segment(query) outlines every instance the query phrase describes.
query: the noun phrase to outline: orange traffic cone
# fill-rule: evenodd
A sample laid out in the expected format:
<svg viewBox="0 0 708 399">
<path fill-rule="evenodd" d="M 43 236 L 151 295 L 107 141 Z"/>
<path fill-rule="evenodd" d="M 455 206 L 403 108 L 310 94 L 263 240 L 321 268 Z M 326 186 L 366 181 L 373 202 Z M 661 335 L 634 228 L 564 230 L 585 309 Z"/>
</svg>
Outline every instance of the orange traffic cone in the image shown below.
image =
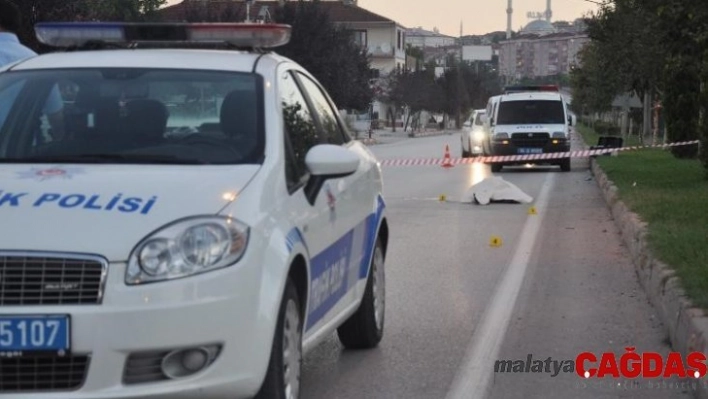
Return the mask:
<svg viewBox="0 0 708 399">
<path fill-rule="evenodd" d="M 445 168 L 450 168 L 454 166 L 451 162 L 451 158 L 449 149 L 449 145 L 446 145 L 445 148 L 444 158 L 443 162 L 441 166 Z"/>
</svg>

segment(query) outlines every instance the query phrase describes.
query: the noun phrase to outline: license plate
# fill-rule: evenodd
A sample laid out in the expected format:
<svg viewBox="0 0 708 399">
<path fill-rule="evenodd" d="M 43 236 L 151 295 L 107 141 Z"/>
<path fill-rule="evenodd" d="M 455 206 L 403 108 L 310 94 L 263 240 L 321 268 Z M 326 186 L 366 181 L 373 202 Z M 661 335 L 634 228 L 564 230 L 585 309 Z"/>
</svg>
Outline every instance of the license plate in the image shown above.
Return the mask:
<svg viewBox="0 0 708 399">
<path fill-rule="evenodd" d="M 543 153 L 543 148 L 517 148 L 518 154 L 539 154 Z"/>
<path fill-rule="evenodd" d="M 0 355 L 11 353 L 18 355 L 25 355 L 51 352 L 64 353 L 70 352 L 71 324 L 69 315 L 57 315 L 41 316 L 0 316 Z"/>
</svg>

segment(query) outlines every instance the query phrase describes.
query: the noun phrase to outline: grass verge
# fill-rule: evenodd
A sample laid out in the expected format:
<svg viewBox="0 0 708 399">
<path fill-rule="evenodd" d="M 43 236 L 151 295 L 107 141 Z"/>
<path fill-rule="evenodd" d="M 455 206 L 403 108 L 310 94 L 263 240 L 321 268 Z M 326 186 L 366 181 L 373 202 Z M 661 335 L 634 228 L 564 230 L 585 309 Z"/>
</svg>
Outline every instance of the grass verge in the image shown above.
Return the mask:
<svg viewBox="0 0 708 399">
<path fill-rule="evenodd" d="M 582 124 L 577 124 L 576 130 L 581 134 L 585 141 L 589 146 L 593 146 L 597 144 L 600 135 L 591 128 L 587 126 Z M 639 137 L 635 136 L 629 136 L 623 144 L 626 146 L 637 146 L 641 145 Z"/>
<path fill-rule="evenodd" d="M 596 159 L 608 177 L 618 188 L 618 194 L 628 207 L 648 223 L 648 241 L 653 254 L 676 270 L 688 295 L 696 305 L 708 309 L 708 182 L 705 178 L 705 171 L 698 160 L 680 160 L 673 157 L 669 151 L 658 149 L 647 149 L 636 151 L 620 152 L 617 157 L 601 156 Z M 590 128 L 580 125 L 578 130 L 588 144 L 597 142 L 597 134 Z"/>
</svg>

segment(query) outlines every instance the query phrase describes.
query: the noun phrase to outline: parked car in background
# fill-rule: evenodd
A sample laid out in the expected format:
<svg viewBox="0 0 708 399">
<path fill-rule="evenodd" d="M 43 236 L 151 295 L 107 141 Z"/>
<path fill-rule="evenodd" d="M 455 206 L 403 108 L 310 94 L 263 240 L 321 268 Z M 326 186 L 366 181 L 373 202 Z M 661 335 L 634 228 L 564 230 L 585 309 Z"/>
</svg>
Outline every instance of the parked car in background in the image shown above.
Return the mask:
<svg viewBox="0 0 708 399">
<path fill-rule="evenodd" d="M 464 123 L 461 137 L 462 157 L 465 158 L 482 155 L 484 154 L 483 143 L 486 137 L 484 129 L 483 117 L 486 112 L 483 108 L 479 110 L 474 110 L 469 120 Z"/>
</svg>

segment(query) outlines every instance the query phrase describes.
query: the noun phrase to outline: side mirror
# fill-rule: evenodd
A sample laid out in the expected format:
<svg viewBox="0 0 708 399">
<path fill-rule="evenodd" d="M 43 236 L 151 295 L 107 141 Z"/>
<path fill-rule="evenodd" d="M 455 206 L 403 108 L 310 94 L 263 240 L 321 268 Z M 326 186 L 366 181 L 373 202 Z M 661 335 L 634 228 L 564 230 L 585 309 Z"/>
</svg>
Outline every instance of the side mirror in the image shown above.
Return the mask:
<svg viewBox="0 0 708 399">
<path fill-rule="evenodd" d="M 325 181 L 329 179 L 340 178 L 348 176 L 356 172 L 360 164 L 360 157 L 353 152 L 341 146 L 328 144 L 321 144 L 313 147 L 307 152 L 305 159 L 306 166 L 310 172 L 311 176 L 305 188 L 305 193 L 310 204 L 314 205 L 316 199 Z"/>
</svg>

